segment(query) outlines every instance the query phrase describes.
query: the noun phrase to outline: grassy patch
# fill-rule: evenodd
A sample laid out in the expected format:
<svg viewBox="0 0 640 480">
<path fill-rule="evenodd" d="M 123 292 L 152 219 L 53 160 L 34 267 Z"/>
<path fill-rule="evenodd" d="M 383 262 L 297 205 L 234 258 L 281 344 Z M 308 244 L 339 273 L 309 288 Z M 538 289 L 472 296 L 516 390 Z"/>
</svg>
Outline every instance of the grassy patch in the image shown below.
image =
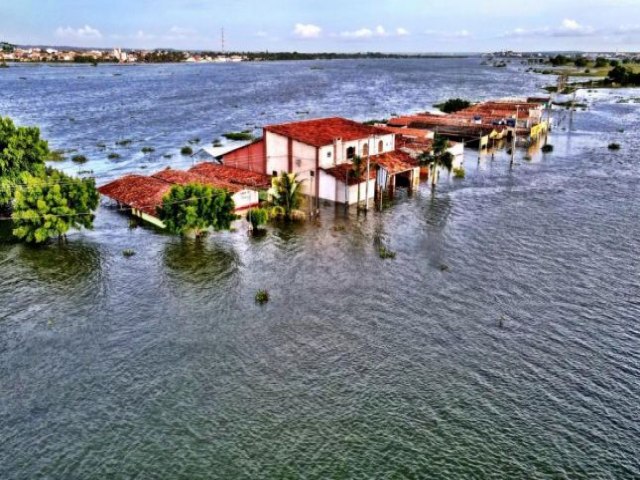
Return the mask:
<svg viewBox="0 0 640 480">
<path fill-rule="evenodd" d="M 250 141 L 254 139 L 254 137 L 250 130 L 243 130 L 245 131 L 237 132 L 229 132 L 222 135 L 229 140 L 236 141 Z"/>
</svg>

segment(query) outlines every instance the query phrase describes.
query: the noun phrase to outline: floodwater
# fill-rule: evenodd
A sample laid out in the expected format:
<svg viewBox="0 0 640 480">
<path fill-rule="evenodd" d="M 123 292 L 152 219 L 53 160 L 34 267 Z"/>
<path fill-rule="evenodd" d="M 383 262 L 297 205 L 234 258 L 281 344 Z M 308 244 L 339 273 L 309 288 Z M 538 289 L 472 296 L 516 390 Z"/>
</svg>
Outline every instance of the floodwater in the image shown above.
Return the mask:
<svg viewBox="0 0 640 480">
<path fill-rule="evenodd" d="M 250 239 L 243 227 L 195 243 L 145 228 L 131 228 L 123 213 L 101 207 L 93 231 L 71 234 L 68 244 L 34 248 L 6 242 L 0 245 L 0 479 L 205 478 L 550 478 L 619 479 L 640 477 L 640 196 L 638 162 L 640 105 L 628 101 L 637 91 L 580 92 L 589 110 L 557 113 L 552 154 L 518 152 L 512 168 L 505 153 L 482 156 L 470 149 L 465 156 L 466 179 L 443 181 L 433 194 L 427 183 L 411 197 L 401 190 L 385 211 L 361 215 L 324 205 L 319 220 L 287 228 L 270 227 L 266 238 Z M 58 164 L 67 171 L 92 170 L 99 183 L 128 172 L 187 165 L 178 148 L 197 136 L 204 144 L 228 131 L 300 118 L 336 115 L 365 119 L 424 109 L 453 95 L 475 99 L 538 93 L 548 77 L 482 66 L 479 59 L 343 61 L 190 66 L 186 65 L 70 67 L 26 66 L 0 70 L 0 115 L 9 115 L 22 124 L 39 124 L 54 148 L 77 149 L 91 159 L 86 165 Z M 253 302 L 259 288 L 268 288 L 272 301 L 261 307 Z M 398 254 L 394 260 L 380 260 L 376 247 L 382 243 Z M 605 148 L 613 140 L 623 145 L 617 153 Z M 156 148 L 150 156 L 139 153 L 142 145 Z M 106 158 L 112 149 L 123 156 L 115 162 Z M 124 138 L 134 141 L 128 148 L 114 146 Z M 137 252 L 131 259 L 121 255 L 127 247 Z"/>
</svg>

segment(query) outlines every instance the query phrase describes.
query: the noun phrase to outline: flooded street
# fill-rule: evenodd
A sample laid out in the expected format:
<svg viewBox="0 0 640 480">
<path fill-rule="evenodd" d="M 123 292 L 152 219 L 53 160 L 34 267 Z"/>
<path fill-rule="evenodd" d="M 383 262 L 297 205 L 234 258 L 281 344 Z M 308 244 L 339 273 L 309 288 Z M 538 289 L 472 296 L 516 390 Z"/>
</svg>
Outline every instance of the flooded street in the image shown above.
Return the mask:
<svg viewBox="0 0 640 480">
<path fill-rule="evenodd" d="M 104 206 L 98 210 L 94 230 L 71 234 L 68 244 L 36 248 L 4 242 L 0 249 L 0 478 L 128 478 L 144 472 L 143 478 L 479 478 L 640 478 L 640 325 L 640 174 L 638 167 L 640 104 L 620 102 L 638 95 L 638 90 L 580 92 L 588 111 L 557 111 L 552 154 L 518 152 L 513 167 L 504 151 L 492 156 L 467 149 L 464 180 L 444 179 L 434 193 L 427 182 L 411 197 L 401 188 L 389 208 L 365 215 L 324 204 L 318 220 L 289 227 L 270 227 L 266 238 L 250 238 L 244 229 L 212 235 L 202 242 L 184 240 L 144 227 L 130 228 L 128 216 Z M 539 93 L 548 77 L 479 65 L 480 58 L 433 60 L 382 60 L 117 67 L 12 67 L 0 73 L 0 116 L 10 116 L 20 124 L 39 125 L 53 148 L 77 149 L 91 160 L 80 167 L 68 161 L 56 165 L 69 173 L 91 169 L 99 184 L 128 172 L 149 173 L 167 166 L 184 167 L 192 162 L 178 152 L 193 137 L 206 144 L 226 133 L 294 119 L 338 115 L 363 120 L 422 110 L 454 95 L 474 100 Z M 398 254 L 394 260 L 380 260 L 376 246 L 380 241 Z M 262 307 L 253 302 L 259 288 L 268 288 L 271 301 Z M 606 148 L 613 140 L 623 145 L 617 153 Z M 122 155 L 116 162 L 106 157 L 112 150 Z M 130 147 L 115 146 L 121 139 L 132 139 Z M 143 145 L 156 148 L 153 154 L 141 154 Z M 137 255 L 125 259 L 123 249 L 133 249 Z"/>
</svg>

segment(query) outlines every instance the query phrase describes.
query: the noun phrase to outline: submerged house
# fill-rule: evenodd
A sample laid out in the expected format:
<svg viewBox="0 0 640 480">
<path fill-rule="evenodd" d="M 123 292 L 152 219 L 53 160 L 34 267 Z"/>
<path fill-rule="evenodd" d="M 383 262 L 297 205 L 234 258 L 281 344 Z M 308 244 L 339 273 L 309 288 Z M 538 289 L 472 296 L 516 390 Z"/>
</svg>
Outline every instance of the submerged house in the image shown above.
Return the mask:
<svg viewBox="0 0 640 480">
<path fill-rule="evenodd" d="M 376 190 L 376 173 L 379 168 L 386 169 L 390 163 L 396 166 L 403 163 L 403 168 L 392 168 L 389 172 L 391 177 L 401 174 L 411 176 L 417 167 L 413 159 L 396 149 L 395 132 L 339 117 L 331 117 L 267 126 L 263 128 L 263 138 L 233 152 L 231 157 L 225 156 L 222 160 L 225 165 L 244 157 L 251 159 L 252 168 L 256 169 L 261 165 L 262 172 L 269 175 L 277 175 L 282 172 L 296 173 L 302 182 L 302 192 L 313 199 L 352 204 L 356 203 L 360 189 L 360 200 L 374 197 Z M 363 160 L 362 175 L 358 179 L 353 170 L 353 160 L 357 155 Z M 369 164 L 369 177 L 365 176 L 367 160 Z"/>
<path fill-rule="evenodd" d="M 157 207 L 161 206 L 163 199 L 170 191 L 174 185 L 184 185 L 196 183 L 226 190 L 231 193 L 238 213 L 259 204 L 259 190 L 266 189 L 270 184 L 270 178 L 264 175 L 209 163 L 195 165 L 190 171 L 176 170 L 169 168 L 155 173 L 149 176 L 137 175 L 128 175 L 97 188 L 101 194 L 114 200 L 119 206 L 130 209 L 133 215 L 164 229 L 164 225 L 157 215 Z"/>
</svg>

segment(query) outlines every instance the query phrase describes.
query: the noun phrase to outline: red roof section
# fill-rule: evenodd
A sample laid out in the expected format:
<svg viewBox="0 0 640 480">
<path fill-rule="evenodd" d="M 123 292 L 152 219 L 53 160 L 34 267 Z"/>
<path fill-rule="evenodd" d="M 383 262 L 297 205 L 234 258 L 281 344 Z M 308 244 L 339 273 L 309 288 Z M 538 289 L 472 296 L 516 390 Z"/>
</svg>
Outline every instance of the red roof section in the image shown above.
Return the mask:
<svg viewBox="0 0 640 480">
<path fill-rule="evenodd" d="M 98 188 L 100 193 L 115 200 L 120 203 L 141 211 L 152 216 L 157 216 L 156 207 L 162 203 L 162 199 L 170 190 L 172 185 L 162 180 L 151 177 L 138 175 L 128 175 Z"/>
<path fill-rule="evenodd" d="M 344 141 L 351 141 L 365 138 L 375 135 L 388 135 L 390 132 L 378 127 L 365 125 L 348 119 L 337 117 L 310 120 L 277 125 L 273 125 L 265 127 L 265 131 L 270 132 L 290 138 L 311 146 L 320 147 L 333 144 L 334 140 L 340 138 Z"/>
<path fill-rule="evenodd" d="M 392 175 L 410 170 L 411 170 L 417 166 L 416 161 L 406 152 L 396 150 L 371 157 L 371 161 L 379 165 Z"/>
<path fill-rule="evenodd" d="M 366 165 L 363 169 L 360 181 L 354 176 L 352 163 L 342 163 L 330 168 L 322 169 L 322 170 L 344 184 L 346 178 L 349 186 L 355 185 L 366 181 Z M 374 180 L 376 177 L 376 172 L 372 164 L 370 168 L 370 180 Z"/>
<path fill-rule="evenodd" d="M 271 177 L 262 173 L 216 164 L 209 162 L 203 162 L 192 167 L 189 172 L 208 178 L 214 181 L 219 181 L 251 188 L 267 188 L 271 186 Z"/>
<path fill-rule="evenodd" d="M 176 170 L 168 168 L 152 175 L 152 177 L 166 182 L 171 184 L 184 185 L 193 184 L 195 183 L 209 186 L 215 188 L 225 189 L 233 193 L 240 191 L 242 188 L 238 185 L 233 184 L 215 178 L 209 177 L 189 171 Z"/>
</svg>

